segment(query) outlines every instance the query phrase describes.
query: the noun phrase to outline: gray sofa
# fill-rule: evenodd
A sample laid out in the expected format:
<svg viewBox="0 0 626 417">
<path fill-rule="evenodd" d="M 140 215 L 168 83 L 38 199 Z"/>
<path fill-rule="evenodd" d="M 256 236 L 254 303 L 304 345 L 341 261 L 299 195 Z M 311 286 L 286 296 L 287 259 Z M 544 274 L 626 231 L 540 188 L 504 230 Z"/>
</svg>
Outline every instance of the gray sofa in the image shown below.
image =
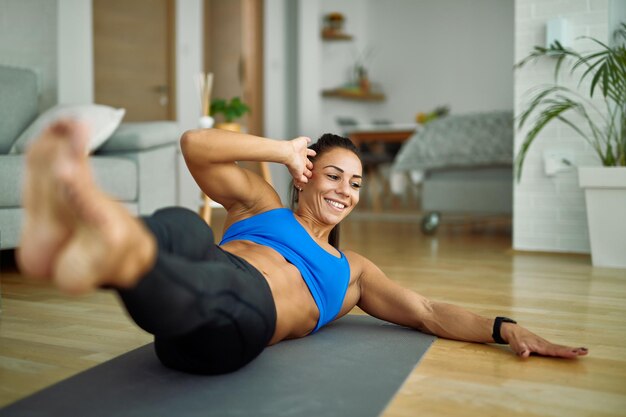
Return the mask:
<svg viewBox="0 0 626 417">
<path fill-rule="evenodd" d="M 109 139 L 90 158 L 96 182 L 109 194 L 124 204 L 133 214 L 142 215 L 151 213 L 158 208 L 175 204 L 177 195 L 176 182 L 177 143 L 181 133 L 174 122 L 163 121 L 159 122 L 122 123 Z M 38 115 L 38 102 L 37 79 L 35 73 L 27 69 L 0 66 L 0 249 L 17 248 L 24 211 L 21 205 L 21 190 L 24 177 L 24 154 L 8 154 L 14 142 Z"/>
</svg>

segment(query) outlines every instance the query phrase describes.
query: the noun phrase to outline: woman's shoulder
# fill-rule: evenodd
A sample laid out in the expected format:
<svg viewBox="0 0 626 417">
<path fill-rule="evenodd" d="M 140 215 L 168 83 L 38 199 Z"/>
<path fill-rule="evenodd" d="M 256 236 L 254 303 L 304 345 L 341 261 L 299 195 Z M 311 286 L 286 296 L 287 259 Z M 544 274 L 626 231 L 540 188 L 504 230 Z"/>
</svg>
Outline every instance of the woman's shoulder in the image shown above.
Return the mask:
<svg viewBox="0 0 626 417">
<path fill-rule="evenodd" d="M 350 250 L 344 250 L 343 252 L 350 266 L 352 273 L 356 272 L 360 273 L 366 271 L 371 268 L 376 266 L 369 259 L 362 255 L 354 251 Z"/>
<path fill-rule="evenodd" d="M 385 276 L 384 272 L 372 261 L 364 256 L 352 251 L 345 251 L 344 253 L 349 262 L 351 279 L 360 283 L 366 280 L 378 279 Z"/>
<path fill-rule="evenodd" d="M 350 262 L 358 260 L 361 258 L 363 258 L 363 256 L 352 250 L 348 249 L 346 250 L 342 250 L 342 251 L 348 260 Z"/>
</svg>

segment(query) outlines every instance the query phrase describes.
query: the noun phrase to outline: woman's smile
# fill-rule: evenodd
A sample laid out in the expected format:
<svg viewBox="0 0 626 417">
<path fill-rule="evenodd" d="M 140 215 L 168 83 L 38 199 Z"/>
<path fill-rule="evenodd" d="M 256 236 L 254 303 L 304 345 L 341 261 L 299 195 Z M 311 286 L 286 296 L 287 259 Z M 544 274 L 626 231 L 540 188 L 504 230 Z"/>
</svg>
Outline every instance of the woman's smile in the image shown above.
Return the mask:
<svg viewBox="0 0 626 417">
<path fill-rule="evenodd" d="M 324 200 L 334 209 L 339 211 L 343 211 L 345 209 L 346 205 L 346 204 L 339 202 L 335 200 L 330 200 L 332 199 L 325 198 Z"/>
</svg>

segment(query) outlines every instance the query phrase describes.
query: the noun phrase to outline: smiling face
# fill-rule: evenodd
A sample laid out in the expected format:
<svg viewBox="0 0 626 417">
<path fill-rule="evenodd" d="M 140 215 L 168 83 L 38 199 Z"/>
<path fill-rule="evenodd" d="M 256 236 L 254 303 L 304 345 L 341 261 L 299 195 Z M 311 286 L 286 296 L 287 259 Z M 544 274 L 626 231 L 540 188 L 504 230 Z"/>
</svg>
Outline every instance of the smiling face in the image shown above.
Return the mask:
<svg viewBox="0 0 626 417">
<path fill-rule="evenodd" d="M 343 148 L 334 148 L 316 157 L 313 168 L 313 174 L 308 183 L 303 185 L 303 191 L 299 193 L 299 211 L 309 213 L 323 223 L 333 225 L 337 224 L 349 214 L 359 201 L 359 194 L 362 183 L 362 165 L 357 155 L 351 151 Z"/>
</svg>

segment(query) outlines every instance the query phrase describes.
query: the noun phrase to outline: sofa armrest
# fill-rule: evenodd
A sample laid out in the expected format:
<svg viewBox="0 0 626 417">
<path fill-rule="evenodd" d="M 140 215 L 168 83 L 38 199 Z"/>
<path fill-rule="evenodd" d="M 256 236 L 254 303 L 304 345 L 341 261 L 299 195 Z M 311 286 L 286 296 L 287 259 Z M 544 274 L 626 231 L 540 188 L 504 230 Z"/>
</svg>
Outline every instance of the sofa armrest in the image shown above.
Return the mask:
<svg viewBox="0 0 626 417">
<path fill-rule="evenodd" d="M 37 76 L 32 70 L 20 68 L 16 68 L 0 65 L 0 154 L 7 154 L 22 131 L 37 117 L 38 107 L 38 89 Z"/>
<path fill-rule="evenodd" d="M 118 129 L 113 134 L 97 151 L 98 154 L 118 153 L 122 152 L 124 153 L 140 151 L 156 148 L 177 143 L 182 133 L 176 123 L 171 121 L 156 121 L 152 122 L 144 122 L 122 123 Z"/>
</svg>

